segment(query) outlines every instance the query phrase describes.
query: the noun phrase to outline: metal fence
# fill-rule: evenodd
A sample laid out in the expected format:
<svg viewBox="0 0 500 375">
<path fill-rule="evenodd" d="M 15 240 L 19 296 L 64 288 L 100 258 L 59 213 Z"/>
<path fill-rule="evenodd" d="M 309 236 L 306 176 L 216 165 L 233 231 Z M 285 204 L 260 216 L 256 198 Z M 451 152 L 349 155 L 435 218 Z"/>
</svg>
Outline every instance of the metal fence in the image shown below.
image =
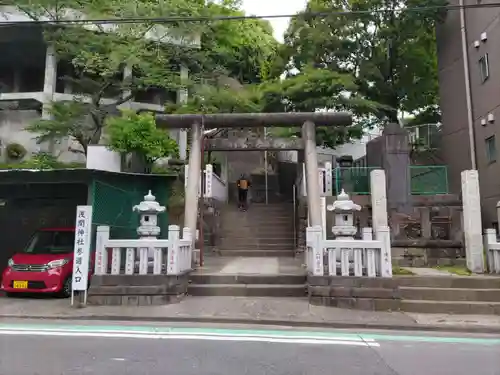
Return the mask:
<svg viewBox="0 0 500 375">
<path fill-rule="evenodd" d="M 154 183 L 149 183 L 138 178 L 112 182 L 106 182 L 99 180 L 94 180 L 92 184 L 91 193 L 91 200 L 93 208 L 93 217 L 92 224 L 94 230 L 97 226 L 104 225 L 110 227 L 110 233 L 112 238 L 132 239 L 138 238 L 137 229 L 139 225 L 139 214 L 131 209 L 143 200 L 149 189 L 152 190 L 152 194 L 156 196 L 156 200 L 162 205 L 166 206 L 168 197 L 169 186 L 166 184 L 158 184 L 158 180 Z M 166 238 L 168 230 L 168 213 L 159 214 L 159 225 L 161 229 L 161 237 Z"/>
<path fill-rule="evenodd" d="M 449 191 L 448 185 L 447 170 L 447 166 L 410 166 L 411 192 L 414 195 L 424 195 L 447 194 Z M 337 195 L 340 191 L 343 188 L 353 194 L 366 195 L 370 195 L 370 172 L 375 169 L 379 169 L 376 167 L 349 167 L 347 168 L 335 168 L 333 174 L 335 190 L 334 194 Z"/>
</svg>

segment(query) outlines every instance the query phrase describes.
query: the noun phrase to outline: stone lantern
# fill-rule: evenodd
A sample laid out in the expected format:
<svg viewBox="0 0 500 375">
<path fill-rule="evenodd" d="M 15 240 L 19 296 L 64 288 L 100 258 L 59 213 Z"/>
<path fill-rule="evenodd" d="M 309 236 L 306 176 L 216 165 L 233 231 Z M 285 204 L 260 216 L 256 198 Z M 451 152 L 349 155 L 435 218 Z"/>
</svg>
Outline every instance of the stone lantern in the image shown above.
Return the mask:
<svg viewBox="0 0 500 375">
<path fill-rule="evenodd" d="M 332 228 L 332 233 L 339 239 L 353 239 L 353 237 L 356 233 L 357 229 L 354 225 L 354 211 L 361 211 L 361 206 L 354 203 L 345 192 L 343 188 L 341 192 L 337 197 L 337 200 L 331 205 L 326 206 L 328 211 L 333 211 L 335 215 L 334 220 L 334 225 Z"/>
<path fill-rule="evenodd" d="M 156 200 L 155 196 L 153 196 L 150 190 L 146 196 L 144 196 L 144 201 L 143 201 L 133 207 L 133 211 L 139 212 L 140 216 L 140 225 L 137 230 L 138 235 L 143 239 L 155 239 L 159 236 L 160 232 L 160 228 L 158 225 L 158 214 L 165 212 L 166 207 L 160 205 Z"/>
</svg>

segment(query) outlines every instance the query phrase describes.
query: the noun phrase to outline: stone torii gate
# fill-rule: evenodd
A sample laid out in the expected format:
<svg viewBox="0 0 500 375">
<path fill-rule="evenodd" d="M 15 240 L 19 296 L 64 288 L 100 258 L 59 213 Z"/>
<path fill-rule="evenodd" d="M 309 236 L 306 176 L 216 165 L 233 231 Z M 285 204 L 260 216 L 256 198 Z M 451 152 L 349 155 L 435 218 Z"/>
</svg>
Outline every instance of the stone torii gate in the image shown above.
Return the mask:
<svg viewBox="0 0 500 375">
<path fill-rule="evenodd" d="M 287 127 L 302 126 L 302 140 L 305 152 L 306 179 L 310 226 L 322 225 L 320 201 L 320 191 L 318 175 L 318 161 L 317 156 L 315 126 L 321 126 L 344 127 L 352 124 L 352 114 L 345 112 L 316 112 L 308 113 L 300 112 L 290 113 L 254 113 L 240 114 L 236 113 L 224 114 L 190 114 L 172 115 L 160 114 L 156 115 L 156 123 L 158 128 L 179 129 L 191 129 L 192 137 L 189 156 L 189 164 L 185 203 L 185 227 L 190 228 L 193 234 L 196 230 L 198 207 L 198 191 L 200 183 L 200 173 L 202 161 L 201 148 L 204 131 L 217 128 L 238 128 Z"/>
</svg>

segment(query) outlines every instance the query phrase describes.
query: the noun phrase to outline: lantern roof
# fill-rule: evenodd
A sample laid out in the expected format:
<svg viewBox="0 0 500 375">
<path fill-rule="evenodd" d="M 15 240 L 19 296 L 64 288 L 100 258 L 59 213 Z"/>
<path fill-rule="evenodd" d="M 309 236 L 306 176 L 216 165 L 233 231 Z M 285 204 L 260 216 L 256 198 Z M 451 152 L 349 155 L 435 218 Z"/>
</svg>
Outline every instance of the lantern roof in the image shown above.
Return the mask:
<svg viewBox="0 0 500 375">
<path fill-rule="evenodd" d="M 359 211 L 361 210 L 361 206 L 356 204 L 350 199 L 348 194 L 342 189 L 341 193 L 337 196 L 337 200 L 331 205 L 328 205 L 327 208 L 328 211 L 343 211 L 341 212 L 350 211 Z"/>
<path fill-rule="evenodd" d="M 150 189 L 148 193 L 148 194 L 144 196 L 144 201 L 140 202 L 140 204 L 133 207 L 133 211 L 136 211 L 142 213 L 160 213 L 165 212 L 166 208 L 166 207 L 162 206 L 156 201 L 156 197 L 152 194 Z"/>
</svg>

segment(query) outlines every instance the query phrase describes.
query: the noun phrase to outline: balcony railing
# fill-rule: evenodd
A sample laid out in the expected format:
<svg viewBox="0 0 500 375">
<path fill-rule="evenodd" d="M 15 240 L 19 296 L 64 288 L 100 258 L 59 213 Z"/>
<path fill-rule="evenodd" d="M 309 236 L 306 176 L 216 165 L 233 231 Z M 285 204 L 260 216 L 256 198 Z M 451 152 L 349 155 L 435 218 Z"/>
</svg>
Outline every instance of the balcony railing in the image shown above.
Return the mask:
<svg viewBox="0 0 500 375">
<path fill-rule="evenodd" d="M 447 166 L 410 166 L 411 194 L 416 195 L 426 195 L 447 194 L 449 191 L 447 173 Z M 376 167 L 350 167 L 348 168 L 335 168 L 333 171 L 334 184 L 335 189 L 334 194 L 338 194 L 342 188 L 353 194 L 366 195 L 370 195 L 370 172 L 375 169 L 379 169 Z"/>
</svg>

